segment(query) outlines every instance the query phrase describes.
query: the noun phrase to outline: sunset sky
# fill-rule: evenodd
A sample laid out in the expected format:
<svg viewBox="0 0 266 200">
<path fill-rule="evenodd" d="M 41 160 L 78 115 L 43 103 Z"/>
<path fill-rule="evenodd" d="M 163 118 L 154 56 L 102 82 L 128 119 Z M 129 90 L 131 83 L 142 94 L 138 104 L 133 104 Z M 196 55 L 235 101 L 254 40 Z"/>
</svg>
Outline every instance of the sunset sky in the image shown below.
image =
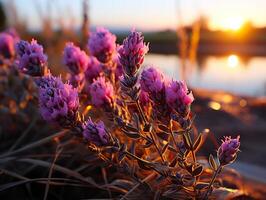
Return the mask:
<svg viewBox="0 0 266 200">
<path fill-rule="evenodd" d="M 266 4 L 266 0 L 221 0 L 223 1 L 215 0 L 89 0 L 90 10 L 90 14 L 91 24 L 95 26 L 105 26 L 115 28 L 126 28 L 135 27 L 142 30 L 174 29 L 180 21 L 178 15 L 180 15 L 184 24 L 189 24 L 200 15 L 208 16 L 209 20 L 209 27 L 212 29 L 236 29 L 243 23 L 249 19 L 255 26 L 266 26 L 266 11 L 265 13 Z M 38 4 L 44 14 L 51 15 L 55 22 L 60 17 L 69 23 L 73 23 L 73 18 L 78 26 L 80 24 L 82 15 L 82 0 L 13 0 L 19 12 L 19 16 L 26 21 L 30 29 L 34 30 L 40 28 L 40 18 L 36 9 L 36 4 Z M 52 2 L 52 6 L 47 13 L 47 4 L 48 1 Z M 2 0 L 4 3 L 8 2 L 8 0 Z"/>
</svg>

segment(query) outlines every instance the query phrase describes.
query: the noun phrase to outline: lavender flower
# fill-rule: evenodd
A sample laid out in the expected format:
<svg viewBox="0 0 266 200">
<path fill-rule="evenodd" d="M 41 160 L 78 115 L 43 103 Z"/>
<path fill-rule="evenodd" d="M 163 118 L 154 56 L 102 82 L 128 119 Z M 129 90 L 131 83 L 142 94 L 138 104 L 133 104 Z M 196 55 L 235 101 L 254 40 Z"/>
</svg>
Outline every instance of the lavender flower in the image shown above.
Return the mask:
<svg viewBox="0 0 266 200">
<path fill-rule="evenodd" d="M 181 81 L 171 81 L 166 88 L 166 100 L 168 105 L 179 113 L 184 117 L 189 113 L 190 108 L 190 104 L 193 102 L 194 98 L 191 92 L 189 92 L 185 82 Z"/>
<path fill-rule="evenodd" d="M 20 41 L 16 46 L 16 51 L 19 56 L 18 65 L 19 69 L 24 73 L 33 76 L 42 76 L 46 73 L 47 65 L 47 57 L 43 52 L 43 48 L 42 46 L 38 44 L 36 40 L 32 40 L 31 43 L 29 43 L 25 41 Z"/>
<path fill-rule="evenodd" d="M 67 74 L 67 80 L 69 80 L 70 84 L 74 87 L 78 89 L 79 92 L 82 91 L 83 88 L 85 84 L 85 77 L 84 73 L 74 74 L 71 73 Z"/>
<path fill-rule="evenodd" d="M 72 43 L 67 43 L 63 54 L 63 61 L 64 63 L 69 69 L 73 74 L 78 74 L 84 72 L 87 68 L 89 60 L 89 59 L 85 52 L 80 49 L 80 48 L 76 46 Z"/>
<path fill-rule="evenodd" d="M 100 74 L 102 70 L 102 64 L 95 58 L 97 57 L 91 56 L 89 58 L 87 69 L 85 72 L 85 75 L 86 79 L 89 83 L 93 82 L 94 79 L 100 76 Z"/>
<path fill-rule="evenodd" d="M 149 103 L 150 102 L 149 95 L 148 93 L 142 90 L 140 91 L 139 100 L 141 105 L 143 106 L 147 106 Z"/>
<path fill-rule="evenodd" d="M 0 55 L 4 57 L 5 58 L 9 59 L 12 58 L 15 54 L 15 49 L 14 44 L 15 46 L 15 41 L 14 39 L 10 34 L 3 32 L 4 33 L 0 33 Z"/>
<path fill-rule="evenodd" d="M 141 78 L 140 82 L 141 86 L 141 89 L 148 93 L 153 95 L 157 93 L 158 93 L 163 90 L 164 86 L 164 77 L 162 73 L 157 69 L 153 67 L 150 67 L 150 68 L 143 70 L 142 75 L 141 73 Z"/>
<path fill-rule="evenodd" d="M 120 62 L 124 68 L 124 72 L 129 75 L 133 75 L 137 72 L 140 67 L 141 64 L 143 63 L 145 54 L 147 53 L 149 49 L 148 47 L 149 46 L 144 43 L 144 38 L 141 34 L 140 32 L 132 31 L 130 35 L 123 41 L 123 45 L 119 47 L 118 51 L 119 55 Z"/>
<path fill-rule="evenodd" d="M 105 126 L 103 122 L 101 121 L 97 122 L 99 123 L 95 123 L 90 119 L 88 119 L 83 125 L 83 134 L 84 138 L 96 145 L 99 146 L 103 146 L 108 144 L 109 142 L 109 136 L 105 129 Z"/>
<path fill-rule="evenodd" d="M 239 151 L 240 143 L 239 138 L 240 140 L 240 136 L 236 136 L 238 137 L 234 139 L 231 139 L 230 135 L 229 137 L 227 136 L 224 141 L 222 139 L 222 143 L 218 150 L 217 154 L 219 159 L 220 165 L 223 166 L 228 164 L 233 163 L 237 156 L 237 154 Z"/>
<path fill-rule="evenodd" d="M 106 29 L 101 27 L 98 27 L 96 31 L 90 36 L 88 44 L 89 48 L 91 54 L 96 57 L 99 61 L 103 63 L 107 63 L 111 60 L 116 48 L 116 36 L 111 33 Z"/>
<path fill-rule="evenodd" d="M 56 122 L 63 126 L 68 126 L 76 120 L 77 112 L 79 105 L 79 100 L 77 90 L 69 84 L 64 84 L 61 79 L 62 78 L 51 76 L 53 75 L 49 75 L 41 78 L 39 85 L 39 100 L 40 112 L 44 120 L 51 122 Z"/>
<path fill-rule="evenodd" d="M 90 88 L 91 100 L 93 105 L 97 107 L 104 106 L 110 106 L 113 104 L 114 100 L 114 90 L 112 85 L 109 81 L 105 81 L 105 78 L 103 77 L 99 77 L 91 84 Z"/>
</svg>

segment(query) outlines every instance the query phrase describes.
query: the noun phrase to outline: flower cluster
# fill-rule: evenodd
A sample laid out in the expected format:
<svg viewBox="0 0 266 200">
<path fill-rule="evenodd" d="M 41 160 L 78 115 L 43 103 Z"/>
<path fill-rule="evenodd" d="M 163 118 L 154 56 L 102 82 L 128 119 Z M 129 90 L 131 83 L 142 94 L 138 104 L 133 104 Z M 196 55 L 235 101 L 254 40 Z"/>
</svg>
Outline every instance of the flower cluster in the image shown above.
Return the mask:
<svg viewBox="0 0 266 200">
<path fill-rule="evenodd" d="M 168 85 L 166 88 L 166 100 L 169 106 L 175 110 L 184 117 L 189 113 L 190 106 L 194 99 L 194 98 L 191 92 L 189 92 L 187 87 L 184 81 L 176 81 L 172 80 Z"/>
<path fill-rule="evenodd" d="M 99 77 L 91 84 L 90 88 L 90 92 L 92 104 L 97 107 L 106 106 L 108 106 L 107 107 L 112 105 L 114 101 L 114 91 L 113 86 L 110 82 L 106 81 L 104 77 Z"/>
<path fill-rule="evenodd" d="M 149 46 L 144 43 L 143 35 L 133 30 L 116 52 L 116 37 L 104 28 L 100 28 L 90 37 L 89 44 L 91 55 L 87 57 L 86 53 L 72 43 L 68 43 L 63 51 L 64 63 L 69 69 L 70 73 L 66 78 L 70 81 L 65 83 L 58 77 L 45 73 L 47 58 L 43 52 L 43 48 L 34 40 L 30 43 L 22 40 L 15 46 L 18 57 L 18 66 L 21 71 L 32 76 L 37 76 L 36 81 L 39 91 L 39 110 L 44 120 L 58 124 L 63 128 L 71 129 L 71 132 L 81 137 L 83 141 L 88 143 L 87 147 L 95 153 L 98 158 L 107 161 L 115 167 L 123 168 L 129 172 L 133 171 L 130 167 L 134 166 L 134 175 L 137 181 L 144 177 L 147 171 L 159 173 L 162 178 L 156 180 L 156 187 L 151 180 L 151 190 L 159 189 L 158 197 L 167 198 L 176 193 L 173 188 L 178 189 L 178 194 L 182 192 L 189 198 L 200 199 L 204 193 L 206 200 L 213 190 L 212 186 L 216 177 L 225 165 L 232 163 L 236 158 L 240 145 L 240 137 L 233 139 L 227 136 L 217 151 L 217 158 L 209 157 L 210 166 L 214 170 L 213 177 L 207 187 L 201 188 L 200 176 L 205 168 L 197 159 L 196 153 L 203 140 L 202 134 L 191 136 L 193 122 L 190 107 L 194 98 L 184 81 L 170 80 L 159 70 L 154 67 L 146 67 L 139 76 L 140 69 Z M 95 109 L 90 114 L 91 118 L 97 114 L 97 122 L 86 115 L 90 109 Z M 105 120 L 110 120 L 110 127 L 103 125 Z M 102 121 L 98 121 L 98 117 L 104 112 Z M 81 98 L 86 101 L 79 103 L 79 92 Z M 166 187 L 158 188 L 158 185 L 166 184 Z M 82 90 L 85 83 L 87 91 Z M 113 129 L 108 133 L 107 128 Z M 87 105 L 88 101 L 93 105 Z M 117 79 L 120 84 L 115 83 Z M 177 184 L 183 187 L 176 187 Z M 100 108 L 102 112 L 97 112 Z"/>
<path fill-rule="evenodd" d="M 39 85 L 39 98 L 40 112 L 42 116 L 46 121 L 58 123 L 63 126 L 68 126 L 75 121 L 76 116 L 79 105 L 79 100 L 77 90 L 69 84 L 62 82 L 61 78 L 52 76 L 53 75 L 49 75 L 41 78 Z"/>
<path fill-rule="evenodd" d="M 63 54 L 63 60 L 64 64 L 68 67 L 72 74 L 79 74 L 85 71 L 86 71 L 89 61 L 89 59 L 85 52 L 80 49 L 80 48 L 76 46 L 72 43 L 67 43 Z"/>
<path fill-rule="evenodd" d="M 18 62 L 18 66 L 19 70 L 26 74 L 33 76 L 42 76 L 46 74 L 47 72 L 47 56 L 44 54 L 42 46 L 38 44 L 36 40 L 32 40 L 31 43 L 30 43 L 26 41 L 20 41 L 16 46 L 16 51 L 19 57 Z"/>
<path fill-rule="evenodd" d="M 222 166 L 232 163 L 236 158 L 239 151 L 240 143 L 239 138 L 240 140 L 240 136 L 236 137 L 238 138 L 233 139 L 230 137 L 226 137 L 219 148 L 217 153 L 220 164 Z"/>
<path fill-rule="evenodd" d="M 124 72 L 128 75 L 133 75 L 137 72 L 144 60 L 144 56 L 148 51 L 149 50 L 148 46 L 144 42 L 144 38 L 141 34 L 140 32 L 132 31 L 128 37 L 123 41 L 123 45 L 119 47 L 118 52 L 121 65 L 124 67 Z"/>
<path fill-rule="evenodd" d="M 102 146 L 107 145 L 109 142 L 109 136 L 105 128 L 104 122 L 100 121 L 97 123 L 93 122 L 90 118 L 85 122 L 84 122 L 82 126 L 83 128 L 83 134 L 84 138 L 90 142 L 96 144 L 94 145 Z"/>
<path fill-rule="evenodd" d="M 90 83 L 92 83 L 94 79 L 95 79 L 100 76 L 100 74 L 102 71 L 102 64 L 98 61 L 96 57 L 92 56 L 91 57 L 90 55 L 88 64 L 87 69 L 87 71 L 86 69 L 85 74 L 86 80 Z"/>
<path fill-rule="evenodd" d="M 88 45 L 89 47 L 90 53 L 97 58 L 100 62 L 104 63 L 108 63 L 111 60 L 114 53 L 116 49 L 116 36 L 109 32 L 107 29 L 103 28 L 97 28 L 96 32 L 92 33 L 89 39 Z"/>
<path fill-rule="evenodd" d="M 11 37 L 13 36 L 7 33 L 3 32 L 4 33 L 0 33 L 0 55 L 4 57 L 5 58 L 9 59 L 13 57 L 15 54 L 15 41 L 14 37 Z"/>
<path fill-rule="evenodd" d="M 163 75 L 158 69 L 153 67 L 149 67 L 148 69 L 143 70 L 142 74 L 141 75 L 140 83 L 141 85 L 141 89 L 148 93 L 152 95 L 154 94 L 155 95 L 163 90 L 164 86 L 164 79 L 165 79 Z"/>
</svg>

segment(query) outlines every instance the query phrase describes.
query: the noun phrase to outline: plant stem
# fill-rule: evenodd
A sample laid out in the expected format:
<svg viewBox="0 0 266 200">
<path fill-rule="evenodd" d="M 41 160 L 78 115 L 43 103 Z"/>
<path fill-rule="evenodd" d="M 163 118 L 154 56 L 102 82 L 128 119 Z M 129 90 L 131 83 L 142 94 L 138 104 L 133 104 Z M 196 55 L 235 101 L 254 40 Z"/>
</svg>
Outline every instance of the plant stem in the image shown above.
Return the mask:
<svg viewBox="0 0 266 200">
<path fill-rule="evenodd" d="M 221 171 L 222 167 L 220 164 L 219 166 L 213 175 L 211 180 L 209 184 L 206 192 L 203 199 L 206 200 L 207 200 L 211 189 L 211 187 L 215 180 L 219 172 Z"/>
<path fill-rule="evenodd" d="M 172 128 L 172 120 L 170 120 L 170 133 L 173 141 L 176 147 L 177 148 L 175 149 L 180 151 L 179 147 L 176 142 L 174 136 L 174 134 Z"/>
<path fill-rule="evenodd" d="M 150 136 L 152 140 L 153 144 L 155 147 L 157 151 L 160 156 L 162 161 L 165 162 L 165 161 L 161 152 L 160 151 L 160 150 L 156 142 L 152 131 L 149 131 Z M 138 100 L 136 100 L 136 104 L 139 112 L 143 120 L 145 125 L 149 123 L 148 122 L 144 113 L 140 105 Z"/>
<path fill-rule="evenodd" d="M 19 149 L 5 153 L 5 154 L 0 155 L 0 158 L 2 158 L 16 154 L 32 148 L 34 148 L 49 142 L 53 139 L 57 137 L 60 137 L 64 135 L 68 130 L 65 130 L 58 132 L 52 135 L 37 141 L 27 145 Z"/>
<path fill-rule="evenodd" d="M 193 162 L 196 163 L 196 158 L 195 153 L 193 149 L 193 145 L 192 140 L 190 136 L 189 131 L 186 131 L 186 135 L 187 135 L 190 148 L 190 150 L 192 154 Z"/>
</svg>

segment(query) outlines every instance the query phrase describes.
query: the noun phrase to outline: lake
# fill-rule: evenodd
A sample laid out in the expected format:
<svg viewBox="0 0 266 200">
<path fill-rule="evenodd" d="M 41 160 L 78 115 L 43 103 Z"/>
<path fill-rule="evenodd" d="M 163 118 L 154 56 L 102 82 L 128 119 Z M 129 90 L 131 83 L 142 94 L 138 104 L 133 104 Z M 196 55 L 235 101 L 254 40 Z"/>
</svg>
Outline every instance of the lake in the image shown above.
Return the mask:
<svg viewBox="0 0 266 200">
<path fill-rule="evenodd" d="M 221 90 L 231 92 L 238 95 L 254 96 L 259 97 L 266 96 L 266 57 L 242 57 L 235 54 L 231 54 L 226 56 L 211 56 L 200 57 L 196 63 L 192 64 L 188 62 L 185 68 L 186 78 L 187 82 L 190 87 L 203 88 L 213 90 Z M 152 54 L 148 54 L 145 58 L 145 66 L 152 64 L 160 69 L 171 78 L 180 79 L 181 69 L 181 61 L 178 56 L 174 55 Z"/>
</svg>

